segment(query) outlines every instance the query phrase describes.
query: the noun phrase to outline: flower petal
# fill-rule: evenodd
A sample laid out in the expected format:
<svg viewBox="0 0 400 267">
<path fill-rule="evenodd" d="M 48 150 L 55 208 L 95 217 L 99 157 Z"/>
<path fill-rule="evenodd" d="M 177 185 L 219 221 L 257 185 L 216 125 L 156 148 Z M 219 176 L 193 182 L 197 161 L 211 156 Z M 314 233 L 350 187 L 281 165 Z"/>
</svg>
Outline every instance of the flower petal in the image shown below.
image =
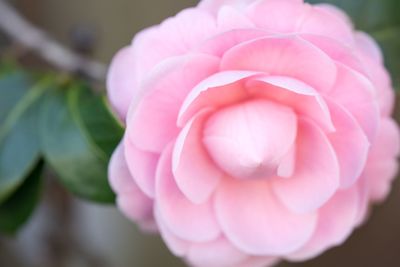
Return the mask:
<svg viewBox="0 0 400 267">
<path fill-rule="evenodd" d="M 293 176 L 287 179 L 278 178 L 274 179 L 272 184 L 274 191 L 282 202 L 293 211 L 299 213 L 305 213 L 313 211 L 324 205 L 335 193 L 339 186 L 339 167 L 335 152 L 327 137 L 319 128 L 309 121 L 304 119 L 299 118 L 298 134 L 297 141 L 297 147 L 296 168 Z"/>
<path fill-rule="evenodd" d="M 148 151 L 160 153 L 170 141 L 174 139 L 179 131 L 176 122 L 179 109 L 185 97 L 195 85 L 205 78 L 217 71 L 219 60 L 213 56 L 202 54 L 188 55 L 171 59 L 159 65 L 149 77 L 147 83 L 143 84 L 146 93 L 137 106 L 133 109 L 132 114 L 128 119 L 128 132 L 131 142 L 137 147 Z"/>
<path fill-rule="evenodd" d="M 183 128 L 176 141 L 173 153 L 173 172 L 177 185 L 184 195 L 190 200 L 195 203 L 203 203 L 208 199 L 218 185 L 219 181 L 223 174 L 214 164 L 204 147 L 203 142 L 203 127 L 205 119 L 210 115 L 210 111 L 206 111 L 198 114 Z"/>
<path fill-rule="evenodd" d="M 329 98 L 342 106 L 352 114 L 367 135 L 369 141 L 372 143 L 376 136 L 379 125 L 380 118 L 378 105 L 375 99 L 374 89 L 372 83 L 362 75 L 342 64 L 337 63 L 338 70 L 338 74 L 336 82 L 333 88 L 328 94 Z"/>
<path fill-rule="evenodd" d="M 240 12 L 236 9 L 231 6 L 223 6 L 218 12 L 218 19 L 217 17 L 218 28 L 225 31 L 228 30 L 242 28 L 254 28 L 254 24 L 242 13 Z"/>
<path fill-rule="evenodd" d="M 164 241 L 173 254 L 178 257 L 182 257 L 186 255 L 192 243 L 181 239 L 174 235 L 168 228 L 165 224 L 165 222 L 161 219 L 159 214 L 159 210 L 155 206 L 154 215 L 154 216 L 156 220 L 159 227 L 161 236 Z"/>
<path fill-rule="evenodd" d="M 107 79 L 107 87 L 108 97 L 114 110 L 116 111 L 122 121 L 125 121 L 129 108 L 132 98 L 135 93 L 138 89 L 138 79 L 136 73 L 136 69 L 135 60 L 132 47 L 125 47 L 118 52 L 114 57 L 111 63 Z"/>
<path fill-rule="evenodd" d="M 309 85 L 319 91 L 327 91 L 333 86 L 336 76 L 336 67 L 332 60 L 324 53 L 313 45 L 294 35 L 275 37 L 266 37 L 242 43 L 232 48 L 225 53 L 221 62 L 221 70 L 233 70 L 262 71 L 270 75 L 280 75 L 295 78 Z M 319 70 L 318 75 L 314 75 L 317 68 Z"/>
<path fill-rule="evenodd" d="M 248 82 L 247 87 L 250 95 L 266 98 L 290 107 L 298 113 L 313 120 L 316 123 L 327 131 L 331 131 L 335 130 L 329 110 L 322 96 L 308 85 L 296 79 L 282 76 L 262 76 L 260 77 L 256 77 Z"/>
<path fill-rule="evenodd" d="M 296 1 L 290 0 L 265 0 L 263 1 L 255 1 L 247 8 L 246 12 L 247 16 L 253 20 L 257 27 L 262 28 L 276 32 L 283 33 L 295 32 L 297 22 L 300 18 L 304 12 L 305 7 L 303 1 L 297 0 Z"/>
<path fill-rule="evenodd" d="M 182 126 L 198 112 L 204 108 L 217 108 L 221 106 L 229 105 L 242 100 L 248 96 L 245 91 L 244 88 L 243 80 L 256 75 L 260 73 L 256 72 L 240 71 L 225 71 L 223 72 L 219 72 L 207 78 L 198 84 L 186 97 L 179 112 L 178 121 L 178 125 Z"/>
<path fill-rule="evenodd" d="M 360 196 L 357 187 L 352 187 L 352 188 L 342 191 L 337 192 L 333 198 L 325 205 L 320 209 L 318 217 L 318 223 L 314 234 L 310 241 L 302 248 L 298 251 L 288 256 L 289 259 L 295 261 L 304 261 L 315 257 L 327 249 L 331 247 L 339 245 L 347 239 L 356 225 L 360 204 Z"/>
<path fill-rule="evenodd" d="M 328 138 L 332 145 L 336 153 L 340 168 L 340 184 L 341 188 L 348 188 L 354 184 L 361 174 L 365 166 L 370 146 L 368 139 L 363 131 L 353 117 L 344 109 L 330 100 L 328 103 L 333 120 L 335 125 L 336 131 L 327 134 Z"/>
<path fill-rule="evenodd" d="M 196 242 L 204 242 L 214 240 L 219 236 L 221 232 L 215 218 L 213 209 L 210 201 L 202 204 L 195 204 L 189 201 L 181 192 L 177 186 L 172 173 L 172 146 L 168 146 L 161 156 L 157 171 L 156 194 L 156 207 L 159 211 L 160 218 L 174 235 L 184 240 Z"/>
<path fill-rule="evenodd" d="M 241 28 L 239 29 L 234 29 L 225 31 L 210 38 L 205 41 L 199 46 L 197 48 L 196 52 L 205 53 L 213 55 L 220 57 L 228 50 L 233 47 L 243 42 L 262 37 L 271 35 L 271 33 L 265 30 L 257 28 L 247 28 L 245 29 Z"/>
<path fill-rule="evenodd" d="M 204 267 L 228 267 L 237 266 L 247 258 L 247 255 L 240 251 L 236 248 L 228 241 L 223 237 L 217 238 L 217 240 L 205 243 L 197 243 L 192 245 L 186 257 L 193 266 Z"/>
<path fill-rule="evenodd" d="M 110 183 L 113 189 L 117 194 L 117 204 L 123 213 L 132 220 L 137 221 L 144 228 L 154 228 L 154 221 L 152 213 L 153 207 L 153 201 L 140 190 L 135 183 L 128 169 L 124 154 L 124 147 L 122 143 L 118 145 L 111 158 L 109 166 L 109 177 Z"/>
<path fill-rule="evenodd" d="M 138 148 L 132 144 L 128 137 L 124 138 L 125 153 L 125 157 L 127 161 L 127 165 L 134 179 L 139 187 L 148 197 L 153 198 L 155 189 L 155 170 L 159 159 L 159 155 L 150 152 L 144 151 Z"/>
<path fill-rule="evenodd" d="M 217 112 L 209 117 L 204 128 L 204 144 L 211 156 L 221 169 L 231 176 L 240 179 L 248 179 L 265 178 L 275 175 L 278 167 L 282 159 L 288 152 L 295 140 L 297 132 L 297 117 L 293 110 L 290 108 L 271 101 L 260 99 L 255 99 L 244 102 L 221 109 Z"/>
<path fill-rule="evenodd" d="M 299 215 L 292 213 L 283 205 L 276 198 L 270 187 L 268 180 L 239 180 L 231 178 L 227 178 L 219 188 L 216 194 L 215 204 L 215 208 L 218 220 L 226 237 L 237 247 L 241 250 L 254 255 L 272 255 L 289 253 L 298 249 L 307 242 L 313 233 L 317 217 L 314 213 Z"/>
</svg>

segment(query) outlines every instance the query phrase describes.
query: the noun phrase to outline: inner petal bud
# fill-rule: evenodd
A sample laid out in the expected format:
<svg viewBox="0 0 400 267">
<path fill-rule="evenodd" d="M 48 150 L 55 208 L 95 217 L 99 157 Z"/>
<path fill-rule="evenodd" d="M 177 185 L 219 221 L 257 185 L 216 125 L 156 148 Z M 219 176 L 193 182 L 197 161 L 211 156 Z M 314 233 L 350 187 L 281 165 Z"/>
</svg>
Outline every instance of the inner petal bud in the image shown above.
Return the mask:
<svg viewBox="0 0 400 267">
<path fill-rule="evenodd" d="M 254 178 L 266 178 L 277 174 L 277 170 L 282 160 L 294 144 L 297 132 L 297 119 L 296 115 L 292 109 L 270 101 L 264 100 L 251 100 L 221 109 L 210 117 L 206 123 L 203 134 L 203 142 L 211 157 L 220 168 L 231 176 L 241 179 Z"/>
</svg>

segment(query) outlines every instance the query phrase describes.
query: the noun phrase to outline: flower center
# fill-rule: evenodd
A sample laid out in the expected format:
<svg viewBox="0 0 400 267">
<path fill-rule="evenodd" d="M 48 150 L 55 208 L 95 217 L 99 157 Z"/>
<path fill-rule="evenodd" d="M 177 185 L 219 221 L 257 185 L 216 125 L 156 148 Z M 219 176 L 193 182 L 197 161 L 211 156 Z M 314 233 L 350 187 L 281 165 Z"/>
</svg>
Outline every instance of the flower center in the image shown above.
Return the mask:
<svg viewBox="0 0 400 267">
<path fill-rule="evenodd" d="M 266 100 L 251 100 L 221 109 L 210 117 L 206 123 L 203 134 L 203 142 L 211 157 L 218 166 L 228 174 L 239 179 L 256 178 L 266 178 L 276 175 L 279 167 L 285 157 L 289 152 L 295 140 L 297 132 L 297 118 L 292 109 Z"/>
</svg>

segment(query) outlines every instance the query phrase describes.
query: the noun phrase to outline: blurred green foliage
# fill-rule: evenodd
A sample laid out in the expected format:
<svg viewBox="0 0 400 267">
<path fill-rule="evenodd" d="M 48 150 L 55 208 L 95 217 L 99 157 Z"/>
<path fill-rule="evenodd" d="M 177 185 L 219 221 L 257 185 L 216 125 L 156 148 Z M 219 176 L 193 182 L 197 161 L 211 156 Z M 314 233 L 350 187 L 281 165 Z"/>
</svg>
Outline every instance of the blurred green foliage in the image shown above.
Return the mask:
<svg viewBox="0 0 400 267">
<path fill-rule="evenodd" d="M 123 129 L 119 122 L 114 118 L 103 95 L 96 93 L 85 83 L 79 80 L 67 79 L 54 74 L 36 75 L 20 70 L 7 67 L 0 73 L 0 232 L 14 234 L 22 224 L 29 218 L 39 198 L 41 176 L 45 166 L 50 167 L 55 173 L 60 182 L 71 192 L 83 198 L 102 203 L 113 203 L 115 197 L 107 181 L 107 170 L 108 162 L 112 152 L 122 137 Z"/>
</svg>

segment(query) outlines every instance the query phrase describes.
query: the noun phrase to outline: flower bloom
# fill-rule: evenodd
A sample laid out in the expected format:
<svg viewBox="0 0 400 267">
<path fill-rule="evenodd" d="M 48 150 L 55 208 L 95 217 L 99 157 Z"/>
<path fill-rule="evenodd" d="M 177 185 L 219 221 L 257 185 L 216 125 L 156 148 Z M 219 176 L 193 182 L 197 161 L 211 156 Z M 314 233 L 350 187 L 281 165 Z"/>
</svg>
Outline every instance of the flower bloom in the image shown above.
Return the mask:
<svg viewBox="0 0 400 267">
<path fill-rule="evenodd" d="M 353 230 L 364 221 L 370 204 L 385 199 L 397 169 L 396 157 L 399 153 L 399 134 L 397 126 L 391 117 L 394 99 L 390 78 L 385 70 L 380 49 L 368 35 L 354 30 L 350 20 L 341 10 L 327 4 L 311 5 L 299 0 L 203 0 L 197 7 L 184 10 L 161 24 L 140 32 L 134 39 L 132 45 L 122 49 L 114 58 L 108 77 L 108 90 L 110 102 L 127 127 L 124 138 L 112 157 L 109 170 L 110 182 L 116 193 L 119 207 L 130 218 L 146 229 L 159 231 L 173 253 L 184 258 L 193 267 L 255 267 L 270 266 L 280 260 L 300 261 L 312 258 L 329 248 L 343 243 Z"/>
</svg>

